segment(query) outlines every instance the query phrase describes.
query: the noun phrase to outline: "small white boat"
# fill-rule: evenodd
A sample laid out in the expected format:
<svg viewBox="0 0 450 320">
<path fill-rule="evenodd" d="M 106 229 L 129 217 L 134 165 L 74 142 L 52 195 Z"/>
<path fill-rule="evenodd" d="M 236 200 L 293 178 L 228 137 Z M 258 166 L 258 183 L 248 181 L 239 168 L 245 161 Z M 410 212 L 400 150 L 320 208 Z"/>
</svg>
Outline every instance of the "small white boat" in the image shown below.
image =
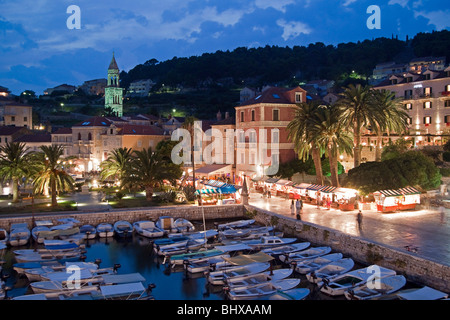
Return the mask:
<svg viewBox="0 0 450 320">
<path fill-rule="evenodd" d="M 302 261 L 308 259 L 312 259 L 326 254 L 330 252 L 332 247 L 326 246 L 323 247 L 312 247 L 308 249 L 301 251 L 279 256 L 279 260 L 285 263 L 290 263 L 294 261 L 298 263 L 300 261 Z"/>
<path fill-rule="evenodd" d="M 288 254 L 304 250 L 310 246 L 310 242 L 299 242 L 301 243 L 296 243 L 279 246 L 277 246 L 272 248 L 268 248 L 261 250 L 265 253 L 269 254 L 273 256 L 278 256 L 282 254 Z"/>
<path fill-rule="evenodd" d="M 278 291 L 270 296 L 269 295 L 268 300 L 303 300 L 310 294 L 310 290 L 307 288 L 296 288 L 292 289 L 283 291 Z"/>
<path fill-rule="evenodd" d="M 189 262 L 186 267 L 186 270 L 191 273 L 195 273 L 204 272 L 209 270 L 213 270 L 214 271 L 218 269 L 228 267 L 232 265 L 225 260 L 225 259 L 230 257 L 230 255 L 228 254 L 222 254 L 218 256 L 215 256 L 203 259 Z"/>
<path fill-rule="evenodd" d="M 175 228 L 177 233 L 187 232 L 191 232 L 195 231 L 195 226 L 189 220 L 182 218 L 177 218 L 173 223 L 173 228 Z"/>
<path fill-rule="evenodd" d="M 343 295 L 348 289 L 352 289 L 356 287 L 364 284 L 368 281 L 373 281 L 373 283 L 384 277 L 396 275 L 396 271 L 376 265 L 371 265 L 371 266 L 348 272 L 331 278 L 323 279 L 318 284 L 317 282 L 318 287 L 321 287 L 321 291 L 327 294 L 332 296 Z"/>
<path fill-rule="evenodd" d="M 80 227 L 80 232 L 83 236 L 84 234 L 84 239 L 95 239 L 97 235 L 97 231 L 95 227 L 89 224 L 87 224 Z"/>
<path fill-rule="evenodd" d="M 225 253 L 221 251 L 216 249 L 211 249 L 209 250 L 201 250 L 178 255 L 174 255 L 170 256 L 170 262 L 172 266 L 187 264 L 192 263 L 198 261 L 203 261 L 213 257 L 221 257 L 219 256 L 225 257 Z"/>
<path fill-rule="evenodd" d="M 218 230 L 220 231 L 228 229 L 243 228 L 247 227 L 255 223 L 255 220 L 253 219 L 250 219 L 246 220 L 240 220 L 226 223 L 218 225 Z"/>
<path fill-rule="evenodd" d="M 205 236 L 207 240 L 211 239 L 218 235 L 217 231 L 212 229 L 208 229 L 210 230 L 202 231 L 187 232 L 175 233 L 167 234 L 168 239 L 169 238 L 174 238 L 182 236 L 190 237 L 188 238 L 193 239 L 205 238 Z"/>
<path fill-rule="evenodd" d="M 163 237 L 165 233 L 164 234 L 164 230 L 161 229 L 156 227 L 155 223 L 152 221 L 138 221 L 132 224 L 135 231 L 137 234 L 148 238 L 152 238 Z"/>
<path fill-rule="evenodd" d="M 338 260 L 325 265 L 316 270 L 311 272 L 306 275 L 307 279 L 312 283 L 317 283 L 321 281 L 325 278 L 329 278 L 343 274 L 349 271 L 354 267 L 354 263 L 353 259 L 349 258 L 345 258 Z"/>
<path fill-rule="evenodd" d="M 207 275 L 207 279 L 210 284 L 215 285 L 224 285 L 224 278 L 231 278 L 237 276 L 241 276 L 245 275 L 254 274 L 266 271 L 270 266 L 270 262 L 256 262 L 246 265 L 240 265 L 228 267 L 218 271 L 211 272 Z"/>
<path fill-rule="evenodd" d="M 80 259 L 81 253 L 78 249 L 73 251 L 52 252 L 50 253 L 37 253 L 39 252 L 33 253 L 16 255 L 15 258 L 18 263 L 24 262 L 41 262 L 61 260 L 75 260 Z"/>
<path fill-rule="evenodd" d="M 40 225 L 33 228 L 31 231 L 32 236 L 35 242 L 40 244 L 44 242 L 44 240 L 52 240 L 57 238 L 59 234 L 58 231 L 51 231 L 49 227 L 44 225 Z"/>
<path fill-rule="evenodd" d="M 403 288 L 406 284 L 406 278 L 402 275 L 395 275 L 382 278 L 376 284 L 368 283 L 353 289 L 349 289 L 344 293 L 345 297 L 349 300 L 367 300 L 380 298 L 387 295 L 391 294 Z"/>
<path fill-rule="evenodd" d="M 171 245 L 165 246 L 160 246 L 158 252 L 157 250 L 158 255 L 163 256 L 167 259 L 171 256 L 174 255 L 185 253 L 187 253 L 191 251 L 197 250 L 204 246 L 206 244 L 206 240 L 204 239 L 189 239 L 186 244 Z"/>
<path fill-rule="evenodd" d="M 265 236 L 275 235 L 280 237 L 284 236 L 282 232 L 275 232 L 273 227 L 269 226 L 263 227 L 252 227 L 233 229 L 227 229 L 220 232 L 220 237 L 224 239 L 234 239 L 247 240 L 256 239 Z"/>
<path fill-rule="evenodd" d="M 123 220 L 121 220 L 114 223 L 114 227 L 115 235 L 116 235 L 123 238 L 130 237 L 132 236 L 133 228 L 133 227 L 130 222 Z"/>
<path fill-rule="evenodd" d="M 93 271 L 91 272 L 95 272 L 100 269 L 98 269 L 98 265 L 92 262 L 72 262 L 68 262 L 64 265 L 60 264 L 50 265 L 43 265 L 39 267 L 35 268 L 29 268 L 24 270 L 24 273 L 30 282 L 41 281 L 45 281 L 50 280 L 52 274 L 56 272 L 66 271 L 68 266 L 72 267 L 76 266 L 81 269 L 87 269 Z M 69 276 L 71 274 L 66 273 L 66 276 Z"/>
<path fill-rule="evenodd" d="M 112 224 L 108 223 L 100 223 L 96 228 L 97 234 L 98 234 L 100 238 L 104 238 L 111 237 L 114 235 L 114 228 Z"/>
<path fill-rule="evenodd" d="M 0 243 L 2 243 L 6 245 L 9 243 L 9 234 L 7 230 L 3 228 L 0 228 Z"/>
<path fill-rule="evenodd" d="M 421 287 L 423 288 L 409 289 L 403 290 L 397 293 L 396 295 L 399 299 L 404 300 L 441 300 L 448 299 L 448 294 L 444 292 L 435 289 L 427 286 Z"/>
<path fill-rule="evenodd" d="M 235 289 L 229 289 L 228 296 L 230 300 L 250 300 L 259 299 L 265 296 L 272 295 L 279 291 L 284 291 L 292 289 L 298 286 L 300 282 L 300 279 L 290 278 L 292 279 L 285 279 L 274 281 L 270 281 L 266 283 L 261 284 L 249 287 L 239 287 Z"/>
<path fill-rule="evenodd" d="M 280 268 L 282 269 L 277 269 L 256 274 L 251 275 L 247 275 L 239 277 L 225 278 L 225 286 L 230 289 L 234 289 L 240 287 L 247 287 L 257 285 L 271 281 L 281 280 L 287 278 L 292 275 L 293 271 L 291 268 Z"/>
<path fill-rule="evenodd" d="M 297 238 L 282 238 L 275 236 L 264 236 L 259 239 L 242 241 L 242 243 L 243 243 L 249 246 L 254 250 L 259 250 L 270 247 L 274 247 L 293 243 L 293 242 L 297 241 Z"/>
<path fill-rule="evenodd" d="M 27 244 L 31 236 L 31 233 L 26 223 L 19 223 L 17 224 L 13 224 L 10 231 L 9 236 L 9 244 L 12 246 L 19 246 Z"/>
<path fill-rule="evenodd" d="M 174 226 L 174 218 L 169 216 L 160 216 L 157 220 L 155 224 L 157 228 L 164 230 L 164 231 L 166 234 L 175 233 L 178 231 Z"/>
<path fill-rule="evenodd" d="M 343 258 L 343 254 L 341 253 L 330 253 L 332 254 L 328 254 L 311 259 L 307 259 L 302 261 L 295 262 L 295 271 L 301 274 L 306 274 L 316 270 L 325 265 Z"/>
</svg>

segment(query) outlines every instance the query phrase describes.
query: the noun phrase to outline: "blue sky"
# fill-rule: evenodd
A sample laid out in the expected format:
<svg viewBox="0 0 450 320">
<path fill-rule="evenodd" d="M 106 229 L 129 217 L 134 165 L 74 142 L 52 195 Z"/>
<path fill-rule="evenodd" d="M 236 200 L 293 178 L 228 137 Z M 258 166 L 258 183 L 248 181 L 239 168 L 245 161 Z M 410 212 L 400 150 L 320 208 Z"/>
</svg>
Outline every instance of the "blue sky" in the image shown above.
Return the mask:
<svg viewBox="0 0 450 320">
<path fill-rule="evenodd" d="M 318 0 L 166 0 L 162 1 L 148 0 L 121 1 L 115 0 L 56 0 L 0 0 L 0 85 L 9 88 L 15 95 L 29 88 L 42 95 L 44 89 L 64 83 L 80 86 L 86 80 L 106 77 L 106 71 L 114 50 L 120 70 L 126 71 L 152 58 L 162 61 L 175 57 L 186 57 L 219 50 L 232 50 L 238 47 L 258 47 L 267 45 L 290 46 L 319 42 L 335 45 L 340 43 L 396 35 L 402 40 L 419 32 L 428 32 L 450 28 L 450 5 L 448 0 L 337 0 L 332 1 Z M 381 29 L 369 29 L 365 23 L 370 16 L 366 11 L 370 5 L 378 5 L 380 9 Z M 71 15 L 66 9 L 72 4 L 80 7 L 81 29 L 68 29 L 66 22 Z"/>
</svg>

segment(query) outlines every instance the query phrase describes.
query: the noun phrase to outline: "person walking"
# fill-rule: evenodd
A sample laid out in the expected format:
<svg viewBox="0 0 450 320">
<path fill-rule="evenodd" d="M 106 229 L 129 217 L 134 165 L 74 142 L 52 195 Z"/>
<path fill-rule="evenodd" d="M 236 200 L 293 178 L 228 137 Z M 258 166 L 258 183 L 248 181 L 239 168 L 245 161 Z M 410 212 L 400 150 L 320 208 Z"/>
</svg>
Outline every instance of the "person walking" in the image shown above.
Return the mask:
<svg viewBox="0 0 450 320">
<path fill-rule="evenodd" d="M 301 200 L 297 199 L 296 204 L 296 214 L 297 220 L 301 220 L 301 214 L 302 206 L 303 204 Z"/>
<path fill-rule="evenodd" d="M 363 218 L 361 210 L 360 209 L 357 215 L 357 219 L 358 229 L 361 230 L 362 226 L 362 218 Z"/>
<path fill-rule="evenodd" d="M 291 215 L 294 215 L 295 213 L 295 204 L 293 199 L 290 206 L 291 211 Z"/>
</svg>

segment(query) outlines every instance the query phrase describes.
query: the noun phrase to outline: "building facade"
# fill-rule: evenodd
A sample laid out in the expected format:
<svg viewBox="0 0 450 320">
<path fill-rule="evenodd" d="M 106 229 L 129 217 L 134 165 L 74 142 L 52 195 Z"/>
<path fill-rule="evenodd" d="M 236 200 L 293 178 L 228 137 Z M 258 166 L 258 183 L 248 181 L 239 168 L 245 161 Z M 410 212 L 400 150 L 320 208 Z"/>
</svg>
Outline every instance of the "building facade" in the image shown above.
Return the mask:
<svg viewBox="0 0 450 320">
<path fill-rule="evenodd" d="M 0 126 L 14 126 L 21 127 L 32 128 L 32 106 L 14 102 L 15 101 L 0 101 Z"/>
</svg>

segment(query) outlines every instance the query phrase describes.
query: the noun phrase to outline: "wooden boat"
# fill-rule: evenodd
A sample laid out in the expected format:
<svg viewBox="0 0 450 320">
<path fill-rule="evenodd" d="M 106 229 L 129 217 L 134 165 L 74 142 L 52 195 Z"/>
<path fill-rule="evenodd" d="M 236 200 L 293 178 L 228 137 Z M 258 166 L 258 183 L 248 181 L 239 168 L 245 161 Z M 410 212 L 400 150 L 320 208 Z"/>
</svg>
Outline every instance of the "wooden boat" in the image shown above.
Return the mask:
<svg viewBox="0 0 450 320">
<path fill-rule="evenodd" d="M 175 228 L 177 233 L 186 232 L 191 232 L 195 231 L 195 226 L 189 220 L 182 218 L 177 218 L 173 223 L 173 228 Z"/>
<path fill-rule="evenodd" d="M 371 265 L 371 266 L 352 271 L 330 278 L 323 279 L 317 283 L 318 287 L 321 287 L 321 291 L 327 294 L 332 296 L 343 295 L 348 289 L 352 289 L 356 287 L 364 284 L 368 281 L 377 281 L 383 277 L 396 275 L 396 272 L 393 270 L 375 265 Z"/>
<path fill-rule="evenodd" d="M 115 222 L 113 226 L 114 226 L 115 235 L 116 235 L 122 238 L 130 237 L 132 236 L 133 228 L 133 227 L 130 222 L 124 220 L 120 220 L 120 221 Z"/>
<path fill-rule="evenodd" d="M 270 262 L 256 262 L 246 265 L 237 265 L 230 267 L 228 267 L 218 271 L 210 272 L 207 276 L 207 280 L 210 284 L 215 285 L 224 285 L 224 278 L 231 278 L 236 276 L 240 276 L 252 274 L 255 274 L 266 271 L 270 266 Z"/>
<path fill-rule="evenodd" d="M 135 232 L 139 235 L 149 238 L 153 238 L 162 237 L 165 235 L 164 230 L 161 229 L 156 227 L 154 222 L 152 221 L 138 221 L 132 224 Z"/>
<path fill-rule="evenodd" d="M 84 239 L 95 239 L 97 235 L 97 231 L 95 227 L 89 224 L 87 224 L 80 227 L 80 232 L 83 236 L 84 234 Z"/>
<path fill-rule="evenodd" d="M 97 233 L 100 238 L 112 237 L 114 234 L 114 228 L 112 224 L 108 223 L 100 223 L 96 228 Z"/>
<path fill-rule="evenodd" d="M 224 282 L 225 286 L 229 289 L 234 289 L 240 287 L 248 287 L 252 286 L 257 285 L 271 281 L 275 281 L 287 278 L 292 275 L 293 271 L 291 268 L 280 268 L 282 269 L 277 269 L 256 274 L 235 277 L 229 278 L 225 278 Z"/>
<path fill-rule="evenodd" d="M 301 279 L 290 278 L 292 279 L 284 279 L 275 281 L 271 281 L 257 285 L 248 287 L 239 287 L 235 289 L 230 289 L 227 295 L 230 300 L 250 300 L 259 299 L 265 296 L 272 295 L 279 291 L 283 292 L 284 291 L 292 289 L 299 285 Z"/>
<path fill-rule="evenodd" d="M 282 291 L 278 291 L 267 298 L 269 300 L 303 300 L 310 294 L 310 290 L 307 288 L 293 288 L 293 289 Z"/>
<path fill-rule="evenodd" d="M 290 263 L 293 261 L 297 262 L 302 261 L 308 259 L 312 259 L 326 254 L 330 252 L 331 251 L 331 247 L 327 246 L 322 246 L 324 247 L 313 247 L 302 251 L 290 253 L 285 255 L 281 255 L 277 258 L 281 261 L 285 263 Z"/>
<path fill-rule="evenodd" d="M 220 231 L 228 229 L 244 228 L 249 226 L 255 223 L 255 220 L 253 219 L 250 219 L 246 220 L 240 220 L 226 223 L 218 225 L 218 230 Z"/>
<path fill-rule="evenodd" d="M 267 248 L 262 250 L 262 251 L 275 257 L 277 257 L 282 254 L 288 254 L 304 250 L 310 246 L 310 242 L 301 242 L 299 243 L 295 243 L 286 245 L 278 246 L 271 248 Z"/>
<path fill-rule="evenodd" d="M 402 275 L 395 275 L 382 278 L 377 282 L 377 286 L 371 283 L 367 283 L 363 285 L 353 289 L 349 289 L 344 293 L 345 297 L 349 300 L 367 300 L 380 298 L 383 296 L 391 294 L 403 288 L 406 284 L 406 278 Z"/>
<path fill-rule="evenodd" d="M 343 258 L 343 254 L 341 253 L 330 253 L 332 254 L 328 254 L 311 259 L 307 259 L 302 261 L 299 261 L 295 263 L 295 271 L 301 274 L 306 274 L 316 270 L 325 265 Z"/>
<path fill-rule="evenodd" d="M 322 279 L 337 276 L 345 273 L 349 271 L 354 267 L 354 263 L 353 259 L 349 258 L 343 258 L 325 265 L 316 270 L 311 272 L 306 275 L 307 279 L 312 283 L 319 283 Z"/>
<path fill-rule="evenodd" d="M 9 244 L 12 246 L 19 246 L 27 244 L 31 236 L 31 233 L 26 223 L 19 223 L 17 224 L 13 224 L 10 231 L 9 236 Z"/>
</svg>

